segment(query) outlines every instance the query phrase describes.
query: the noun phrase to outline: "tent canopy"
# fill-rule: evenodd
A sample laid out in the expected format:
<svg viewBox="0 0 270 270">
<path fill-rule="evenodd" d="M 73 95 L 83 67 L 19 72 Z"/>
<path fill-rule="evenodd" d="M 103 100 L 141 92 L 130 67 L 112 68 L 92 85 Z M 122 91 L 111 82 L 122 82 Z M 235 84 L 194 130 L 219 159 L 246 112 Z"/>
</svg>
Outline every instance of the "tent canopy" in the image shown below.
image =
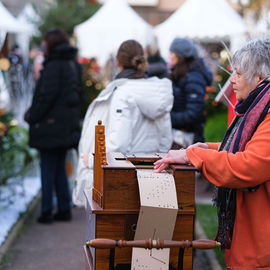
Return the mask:
<svg viewBox="0 0 270 270">
<path fill-rule="evenodd" d="M 0 18 L 1 16 L 0 25 L 0 31 L 15 33 L 29 32 L 30 30 L 28 26 L 23 23 L 19 22 L 4 6 L 1 1 L 0 3 Z"/>
<path fill-rule="evenodd" d="M 40 21 L 40 17 L 36 12 L 33 7 L 30 3 L 27 3 L 17 18 L 19 22 L 27 26 L 29 30 L 27 33 L 19 33 L 16 38 L 16 41 L 22 52 L 22 55 L 25 61 L 28 61 L 29 53 L 30 41 L 30 37 L 33 35 L 37 36 L 39 33 L 37 25 Z"/>
<path fill-rule="evenodd" d="M 208 40 L 218 40 L 228 38 L 233 35 L 243 33 L 247 30 L 243 19 L 234 9 L 230 7 L 226 0 L 185 0 L 187 1 L 165 21 L 155 28 L 155 33 L 157 37 L 161 51 L 164 56 L 168 54 L 170 44 L 175 37 L 186 37 L 191 39 Z"/>
<path fill-rule="evenodd" d="M 28 26 L 29 32 L 30 33 L 36 35 L 38 34 L 38 30 L 37 25 L 40 21 L 41 20 L 40 17 L 34 9 L 32 5 L 29 3 L 25 5 L 25 6 L 18 16 L 17 18 L 21 24 L 22 23 Z"/>
<path fill-rule="evenodd" d="M 91 18 L 75 27 L 75 36 L 77 37 L 79 52 L 80 56 L 87 57 L 96 57 L 100 64 L 104 64 L 111 54 L 115 54 L 121 43 L 128 39 L 135 39 L 144 46 L 151 41 L 152 33 L 153 29 L 151 25 L 147 23 L 123 0 L 108 0 Z"/>
<path fill-rule="evenodd" d="M 269 11 L 265 13 L 257 23 L 255 29 L 255 34 L 259 35 L 263 35 L 269 32 L 270 28 L 270 9 Z"/>
</svg>

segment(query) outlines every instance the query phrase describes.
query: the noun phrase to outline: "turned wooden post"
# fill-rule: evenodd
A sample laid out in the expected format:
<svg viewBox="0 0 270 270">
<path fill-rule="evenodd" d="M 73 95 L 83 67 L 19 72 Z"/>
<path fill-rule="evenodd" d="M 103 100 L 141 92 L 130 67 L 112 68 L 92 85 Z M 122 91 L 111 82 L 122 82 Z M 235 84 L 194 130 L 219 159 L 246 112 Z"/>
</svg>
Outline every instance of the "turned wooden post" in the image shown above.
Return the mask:
<svg viewBox="0 0 270 270">
<path fill-rule="evenodd" d="M 106 154 L 105 135 L 105 128 L 100 119 L 95 127 L 95 143 L 94 164 L 94 179 L 93 196 L 93 200 L 97 202 L 102 208 L 103 204 L 103 198 L 102 193 L 103 195 L 103 189 L 102 180 L 103 174 L 101 166 L 107 164 Z"/>
</svg>

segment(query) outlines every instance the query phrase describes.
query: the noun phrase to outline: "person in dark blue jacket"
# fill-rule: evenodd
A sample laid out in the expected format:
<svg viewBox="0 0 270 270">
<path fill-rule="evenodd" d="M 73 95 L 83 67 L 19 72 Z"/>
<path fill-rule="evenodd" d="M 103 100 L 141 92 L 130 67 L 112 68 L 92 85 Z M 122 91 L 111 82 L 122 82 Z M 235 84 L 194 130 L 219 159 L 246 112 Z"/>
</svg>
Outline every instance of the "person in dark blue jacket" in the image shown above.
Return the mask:
<svg viewBox="0 0 270 270">
<path fill-rule="evenodd" d="M 173 148 L 177 148 L 186 147 L 190 144 L 197 142 L 204 142 L 204 124 L 205 120 L 204 111 L 204 98 L 206 86 L 211 85 L 213 76 L 211 71 L 203 59 L 198 57 L 198 51 L 194 44 L 189 40 L 185 38 L 175 38 L 170 47 L 170 52 L 172 68 L 170 77 L 173 83 L 174 104 L 171 113 L 171 118 L 174 135 L 174 143 Z"/>
</svg>

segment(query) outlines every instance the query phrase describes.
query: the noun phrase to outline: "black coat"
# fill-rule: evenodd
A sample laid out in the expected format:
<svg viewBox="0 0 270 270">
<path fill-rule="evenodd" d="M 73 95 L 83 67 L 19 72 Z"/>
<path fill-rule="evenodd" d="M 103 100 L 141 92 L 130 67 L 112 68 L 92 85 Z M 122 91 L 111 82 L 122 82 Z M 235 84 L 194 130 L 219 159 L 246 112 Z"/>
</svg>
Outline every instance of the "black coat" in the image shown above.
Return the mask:
<svg viewBox="0 0 270 270">
<path fill-rule="evenodd" d="M 148 64 L 146 71 L 147 76 L 150 77 L 156 76 L 159 78 L 167 78 L 168 76 L 168 69 L 167 65 L 165 61 L 162 57 L 158 56 L 151 56 L 147 58 Z"/>
<path fill-rule="evenodd" d="M 76 60 L 77 49 L 74 48 L 67 44 L 61 44 L 54 49 L 50 55 L 45 60 L 43 69 L 40 78 L 37 83 L 31 106 L 28 112 L 28 121 L 30 125 L 30 138 L 29 145 L 38 149 L 68 149 L 73 147 L 77 147 L 80 136 L 80 115 L 81 93 L 81 69 Z"/>
<path fill-rule="evenodd" d="M 198 61 L 193 63 L 189 72 L 183 77 L 173 84 L 174 104 L 171 113 L 172 126 L 173 128 L 190 132 L 194 132 L 195 134 L 194 142 L 204 141 L 204 137 L 203 132 L 205 119 L 204 114 L 204 101 L 205 89 L 207 85 L 211 85 L 212 81 L 212 72 L 202 59 L 198 59 Z"/>
</svg>

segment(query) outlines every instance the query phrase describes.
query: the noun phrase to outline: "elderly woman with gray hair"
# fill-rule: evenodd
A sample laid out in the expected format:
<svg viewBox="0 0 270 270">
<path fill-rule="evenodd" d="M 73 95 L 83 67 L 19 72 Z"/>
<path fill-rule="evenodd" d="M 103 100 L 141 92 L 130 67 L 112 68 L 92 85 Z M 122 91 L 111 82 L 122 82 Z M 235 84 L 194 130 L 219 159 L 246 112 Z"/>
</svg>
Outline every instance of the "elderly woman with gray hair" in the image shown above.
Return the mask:
<svg viewBox="0 0 270 270">
<path fill-rule="evenodd" d="M 230 79 L 238 102 L 235 107 L 236 118 L 226 132 L 222 143 L 199 143 L 192 145 L 186 149 L 175 151 L 171 151 L 162 159 L 155 163 L 156 173 L 166 169 L 169 163 L 176 163 L 191 164 L 199 170 L 209 182 L 217 186 L 216 201 L 218 212 L 218 230 L 216 239 L 222 243 L 222 247 L 229 250 L 226 262 L 229 269 L 270 269 L 270 172 L 269 168 L 270 158 L 270 39 L 258 39 L 249 42 L 233 55 L 233 64 L 234 72 Z"/>
</svg>

